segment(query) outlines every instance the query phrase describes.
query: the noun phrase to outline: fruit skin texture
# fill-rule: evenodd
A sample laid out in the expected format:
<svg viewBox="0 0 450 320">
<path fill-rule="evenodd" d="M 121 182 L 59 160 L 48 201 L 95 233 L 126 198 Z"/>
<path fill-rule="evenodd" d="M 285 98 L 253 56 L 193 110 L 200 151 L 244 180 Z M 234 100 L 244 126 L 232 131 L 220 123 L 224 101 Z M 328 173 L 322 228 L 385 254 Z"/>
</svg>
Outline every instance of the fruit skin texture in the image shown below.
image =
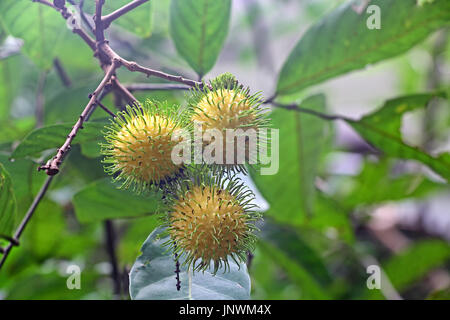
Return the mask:
<svg viewBox="0 0 450 320">
<path fill-rule="evenodd" d="M 228 129 L 235 129 L 250 125 L 250 127 L 254 127 L 253 121 L 255 120 L 256 116 L 252 111 L 253 107 L 244 92 L 234 89 L 228 89 L 222 88 L 215 91 L 208 92 L 198 103 L 196 107 L 196 111 L 192 117 L 193 121 L 203 122 L 205 126 L 205 129 L 210 129 L 215 128 L 221 131 Z"/>
<path fill-rule="evenodd" d="M 245 161 L 253 160 L 253 164 L 257 162 L 256 155 L 261 143 L 267 143 L 259 138 L 257 142 L 257 150 L 249 150 L 249 143 L 247 137 L 244 145 L 238 145 L 233 141 L 227 141 L 226 134 L 226 129 L 241 129 L 245 131 L 252 128 L 257 135 L 261 128 L 267 128 L 270 120 L 266 118 L 266 110 L 261 107 L 261 100 L 259 94 L 251 95 L 248 88 L 243 88 L 237 81 L 233 75 L 226 73 L 211 81 L 210 85 L 201 90 L 197 88 L 192 91 L 192 95 L 189 103 L 191 111 L 191 119 L 192 123 L 199 122 L 203 131 L 210 129 L 216 129 L 222 133 L 223 139 L 223 158 L 220 164 L 229 171 L 245 171 L 244 164 L 239 162 L 237 156 L 238 150 L 245 149 Z M 227 146 L 229 151 L 234 147 L 234 160 L 231 164 L 226 162 Z M 210 143 L 205 143 L 204 147 L 208 145 Z"/>
<path fill-rule="evenodd" d="M 251 210 L 255 206 L 250 203 L 253 198 L 253 194 L 241 184 L 239 179 L 218 177 L 206 178 L 202 176 L 201 181 L 191 182 L 181 190 L 173 201 L 169 211 L 168 224 L 168 231 L 171 237 L 170 244 L 176 254 L 185 254 L 185 264 L 192 266 L 193 270 L 206 270 L 212 262 L 214 267 L 214 274 L 222 266 L 229 267 L 228 262 L 229 257 L 238 263 L 246 260 L 247 252 L 253 250 L 256 239 L 254 232 L 257 229 L 253 223 L 261 218 L 258 213 Z"/>
<path fill-rule="evenodd" d="M 140 192 L 152 185 L 161 186 L 172 181 L 182 174 L 183 166 L 172 163 L 171 156 L 172 149 L 179 141 L 172 141 L 172 136 L 176 130 L 182 128 L 181 120 L 176 115 L 175 109 L 164 104 L 147 101 L 142 108 L 130 107 L 124 112 L 120 112 L 114 120 L 105 136 L 107 143 L 103 145 L 102 152 L 106 156 L 103 162 L 110 165 L 104 168 L 109 174 L 118 175 L 115 179 L 123 181 L 122 187 L 127 188 L 133 186 L 136 191 Z"/>
</svg>

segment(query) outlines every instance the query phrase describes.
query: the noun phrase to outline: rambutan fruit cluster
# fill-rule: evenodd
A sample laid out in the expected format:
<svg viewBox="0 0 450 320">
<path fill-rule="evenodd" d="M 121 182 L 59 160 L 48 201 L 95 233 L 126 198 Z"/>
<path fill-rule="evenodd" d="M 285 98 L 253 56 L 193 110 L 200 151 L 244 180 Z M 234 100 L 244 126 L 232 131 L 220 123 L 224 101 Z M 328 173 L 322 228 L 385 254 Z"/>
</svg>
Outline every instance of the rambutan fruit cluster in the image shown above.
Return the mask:
<svg viewBox="0 0 450 320">
<path fill-rule="evenodd" d="M 166 243 L 169 249 L 190 268 L 197 271 L 212 267 L 215 274 L 220 267 L 229 268 L 229 258 L 237 263 L 246 261 L 247 253 L 253 249 L 256 241 L 255 230 L 255 221 L 261 218 L 253 203 L 254 195 L 235 174 L 244 170 L 245 163 L 232 162 L 211 164 L 200 163 L 175 163 L 172 158 L 175 146 L 185 142 L 179 132 L 184 130 L 192 136 L 194 122 L 200 123 L 204 130 L 214 129 L 221 133 L 227 130 L 248 129 L 260 130 L 268 126 L 268 122 L 262 109 L 259 95 L 250 95 L 249 88 L 245 89 L 228 73 L 217 78 L 201 88 L 192 88 L 188 108 L 183 109 L 163 103 L 148 100 L 141 107 L 128 107 L 123 112 L 119 112 L 105 133 L 106 142 L 101 149 L 104 155 L 105 171 L 114 176 L 114 180 L 121 181 L 123 189 L 131 187 L 138 192 L 149 190 L 155 188 L 164 192 L 164 224 L 170 240 Z M 234 144 L 234 151 L 238 148 L 249 149 L 249 144 L 247 140 L 243 146 Z M 254 155 L 246 149 L 245 161 L 249 162 Z M 226 148 L 230 141 L 224 141 L 224 155 L 230 150 Z M 207 147 L 206 142 L 200 147 Z"/>
</svg>

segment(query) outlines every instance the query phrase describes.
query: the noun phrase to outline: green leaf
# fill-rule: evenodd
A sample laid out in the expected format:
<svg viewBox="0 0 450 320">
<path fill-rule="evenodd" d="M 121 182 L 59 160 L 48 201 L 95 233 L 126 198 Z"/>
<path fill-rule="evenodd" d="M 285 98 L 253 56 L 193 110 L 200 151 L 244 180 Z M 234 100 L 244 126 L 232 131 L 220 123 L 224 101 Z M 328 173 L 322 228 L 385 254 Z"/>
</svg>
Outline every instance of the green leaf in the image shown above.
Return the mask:
<svg viewBox="0 0 450 320">
<path fill-rule="evenodd" d="M 450 20 L 450 2 L 446 0 L 438 0 L 419 6 L 416 0 L 372 0 L 369 4 L 379 6 L 381 13 L 381 29 L 370 30 L 366 24 L 371 14 L 366 13 L 365 7 L 359 14 L 355 7 L 361 6 L 361 1 L 353 0 L 345 3 L 334 10 L 312 26 L 304 35 L 290 54 L 281 71 L 278 82 L 277 89 L 278 94 L 291 94 L 330 78 L 355 70 L 363 68 L 367 65 L 398 55 L 406 51 L 424 39 L 432 32 L 448 24 Z"/>
<path fill-rule="evenodd" d="M 306 221 L 304 222 L 304 226 L 314 229 L 321 232 L 325 235 L 329 232 L 336 234 L 337 238 L 346 242 L 349 244 L 353 244 L 354 240 L 354 231 L 347 211 L 336 203 L 334 200 L 321 193 L 318 193 L 314 209 L 314 215 Z"/>
<path fill-rule="evenodd" d="M 126 30 L 144 38 L 150 37 L 152 29 L 152 1 L 150 0 L 133 9 L 112 22 L 112 25 L 117 25 Z M 130 0 L 115 0 L 113 1 L 105 1 L 102 12 L 104 16 L 118 9 L 131 2 Z M 85 1 L 83 8 L 84 12 L 91 14 L 95 14 L 95 1 Z M 75 2 L 79 4 L 78 0 Z"/>
<path fill-rule="evenodd" d="M 447 288 L 442 290 L 440 290 L 436 291 L 429 295 L 430 296 L 426 299 L 429 300 L 450 300 L 450 287 Z"/>
<path fill-rule="evenodd" d="M 0 120 L 0 143 L 10 143 L 19 140 L 23 139 L 29 132 L 35 128 L 35 123 L 36 121 L 35 117 L 26 117 L 22 118 L 12 120 L 8 118 L 4 118 L 4 121 Z"/>
<path fill-rule="evenodd" d="M 23 216 L 31 203 L 34 197 L 40 189 L 47 176 L 36 170 L 37 164 L 27 159 L 21 159 L 13 161 L 9 161 L 7 155 L 0 154 L 0 162 L 8 172 L 10 176 L 17 204 L 17 220 L 20 220 Z"/>
<path fill-rule="evenodd" d="M 426 195 L 430 192 L 438 190 L 448 185 L 433 182 L 429 180 L 421 174 L 407 174 L 396 177 L 393 177 L 390 172 L 394 163 L 386 159 L 382 159 L 377 163 L 366 161 L 362 170 L 358 175 L 351 180 L 351 187 L 341 189 L 347 189 L 345 195 L 340 197 L 340 203 L 350 211 L 359 205 L 368 205 L 390 201 L 395 201 L 408 198 L 417 198 Z"/>
<path fill-rule="evenodd" d="M 29 250 L 32 255 L 38 259 L 53 258 L 55 257 L 55 252 L 62 243 L 66 241 L 67 238 L 65 233 L 66 225 L 62 208 L 57 204 L 48 200 L 42 200 L 39 204 L 26 230 L 26 242 L 23 243 Z"/>
<path fill-rule="evenodd" d="M 9 174 L 0 162 L 0 236 L 12 237 L 13 231 L 16 221 L 16 200 L 12 184 L 11 178 Z"/>
<path fill-rule="evenodd" d="M 98 280 L 103 277 L 97 270 L 82 269 L 81 278 L 81 289 L 71 290 L 67 289 L 66 281 L 71 274 L 66 272 L 67 269 L 62 268 L 60 261 L 47 260 L 43 268 L 30 267 L 24 273 L 13 273 L 13 277 L 2 279 L 2 287 L 6 292 L 5 299 L 18 300 L 31 300 L 35 299 L 44 300 L 69 300 L 92 299 L 104 299 L 108 297 L 102 297 L 98 287 Z M 7 282 L 4 287 L 3 282 Z"/>
<path fill-rule="evenodd" d="M 129 31 L 141 37 L 145 38 L 150 37 L 152 29 L 152 1 L 149 1 L 136 8 L 124 15 L 117 19 L 114 23 L 128 31 Z M 126 4 L 130 2 L 129 0 L 122 0 L 118 1 L 114 1 L 114 6 L 111 1 L 106 1 L 107 7 L 104 9 L 107 9 L 106 13 L 113 10 L 117 9 Z"/>
<path fill-rule="evenodd" d="M 402 291 L 408 288 L 408 286 L 418 281 L 434 268 L 438 267 L 450 259 L 450 245 L 444 241 L 436 240 L 425 240 L 416 243 L 402 252 L 394 256 L 381 265 L 392 284 L 397 290 Z M 373 299 L 378 298 L 382 298 L 381 293 L 377 290 L 367 290 L 368 298 Z"/>
<path fill-rule="evenodd" d="M 127 264 L 132 264 L 140 254 L 141 245 L 145 240 L 148 236 L 149 230 L 154 230 L 157 226 L 161 224 L 160 217 L 157 215 L 151 215 L 130 220 L 127 229 L 121 238 L 120 242 L 118 245 L 118 257 L 120 262 Z"/>
<path fill-rule="evenodd" d="M 37 82 L 37 75 L 36 68 L 29 59 L 22 55 L 17 55 L 8 58 L 0 60 L 0 118 L 2 123 L 0 124 L 1 132 L 6 124 L 5 117 L 9 116 L 11 107 L 15 99 L 17 99 L 19 95 L 24 98 L 28 92 L 29 95 L 30 88 L 34 88 Z M 0 140 L 4 141 L 6 139 L 2 132 Z M 35 99 L 35 94 L 32 92 L 33 99 Z M 14 78 L 14 82 L 10 80 Z M 12 124 L 8 124 L 11 128 Z"/>
<path fill-rule="evenodd" d="M 285 253 L 279 250 L 274 246 L 266 242 L 262 241 L 258 243 L 258 247 L 264 252 L 273 258 L 284 269 L 287 274 L 302 290 L 303 297 L 306 299 L 329 299 L 328 295 L 325 291 L 317 282 L 308 272 L 304 267 L 296 263 Z"/>
<path fill-rule="evenodd" d="M 34 156 L 45 150 L 60 147 L 65 141 L 73 126 L 73 123 L 52 125 L 36 129 L 28 134 L 12 153 L 11 158 L 16 159 L 22 158 L 28 156 Z M 104 129 L 105 123 L 98 122 L 88 122 L 83 125 L 84 128 L 78 132 L 77 136 L 73 139 L 73 144 L 81 143 L 80 144 L 94 141 L 103 142 L 103 136 L 101 132 Z"/>
<path fill-rule="evenodd" d="M 2 0 L 0 3 L 0 22 L 5 28 L 7 32 L 17 38 L 24 39 L 23 51 L 36 65 L 43 69 L 48 69 L 51 67 L 55 51 L 59 44 L 60 40 L 70 33 L 65 21 L 57 11 L 41 4 L 26 0 Z"/>
<path fill-rule="evenodd" d="M 80 191 L 74 195 L 73 200 L 76 215 L 79 221 L 83 223 L 99 221 L 107 219 L 128 218 L 137 217 L 145 215 L 154 214 L 157 210 L 161 199 L 161 194 L 157 193 L 153 193 L 138 195 L 131 191 L 118 189 L 119 184 L 113 184 L 110 178 L 104 178 L 89 184 Z"/>
<path fill-rule="evenodd" d="M 78 118 L 82 109 L 88 102 L 88 96 L 101 80 L 101 78 L 97 73 L 93 79 L 87 80 L 84 78 L 80 79 L 80 83 L 75 83 L 70 88 L 60 87 L 50 91 L 46 97 L 45 114 L 45 124 L 49 125 L 57 123 L 71 123 Z M 96 119 L 96 115 L 100 113 L 103 117 L 107 116 L 105 112 L 98 107 L 90 117 L 90 121 Z M 81 69 L 81 66 L 71 66 L 76 70 Z M 107 105 L 106 101 L 102 102 Z"/>
<path fill-rule="evenodd" d="M 230 18 L 231 4 L 231 0 L 172 0 L 170 16 L 170 27 L 171 35 L 176 47 L 177 51 L 200 76 L 206 74 L 213 66 L 221 50 L 228 32 L 228 27 Z"/>
<path fill-rule="evenodd" d="M 265 198 L 270 204 L 269 214 L 279 221 L 298 225 L 303 222 L 306 216 L 312 216 L 315 204 L 315 189 L 314 184 L 320 156 L 326 143 L 327 135 L 326 129 L 328 128 L 326 122 L 311 115 L 307 114 L 294 113 L 286 110 L 277 109 L 270 114 L 273 129 L 279 129 L 279 172 L 273 175 L 260 175 L 253 171 L 250 172 L 255 183 Z M 325 100 L 323 95 L 314 95 L 304 100 L 301 106 L 323 112 L 325 108 Z"/>
<path fill-rule="evenodd" d="M 132 299 L 139 300 L 146 300 L 151 299 L 155 300 L 178 299 L 188 299 L 188 279 L 187 268 L 182 266 L 180 268 L 181 291 L 177 291 L 176 287 L 175 270 L 175 262 L 173 257 L 162 244 L 168 240 L 168 237 L 162 238 L 163 228 L 157 228 L 152 232 L 144 243 L 141 249 L 142 255 L 137 259 L 130 272 L 130 295 Z M 245 263 L 238 266 L 235 262 L 230 262 L 230 270 L 226 272 L 222 267 L 214 277 L 211 272 L 213 268 L 204 272 L 194 272 L 192 275 L 192 299 L 197 300 L 221 300 L 225 299 L 229 300 L 234 299 L 241 300 L 250 298 L 250 280 Z"/>
<path fill-rule="evenodd" d="M 251 295 L 253 300 L 298 300 L 303 298 L 303 291 L 291 279 L 279 265 L 277 261 L 258 247 L 257 247 L 253 254 L 253 259 L 251 260 L 250 271 L 252 286 L 252 291 Z"/>
<path fill-rule="evenodd" d="M 425 107 L 432 98 L 439 96 L 444 96 L 440 94 L 417 94 L 398 98 L 387 101 L 382 108 L 364 117 L 358 121 L 347 119 L 346 121 L 366 140 L 385 154 L 392 157 L 415 160 L 419 161 L 428 166 L 438 174 L 448 181 L 450 178 L 450 154 L 446 153 L 438 156 L 433 156 L 426 153 L 418 147 L 409 145 L 403 142 L 401 131 L 401 123 L 403 114 L 416 109 Z"/>
<path fill-rule="evenodd" d="M 320 284 L 325 285 L 331 283 L 331 278 L 325 265 L 324 262 L 318 254 L 302 237 L 299 231 L 291 227 L 274 223 L 269 220 L 271 219 L 265 219 L 263 226 L 261 228 L 261 240 L 269 244 L 289 257 L 293 263 L 294 262 L 301 266 Z"/>
</svg>

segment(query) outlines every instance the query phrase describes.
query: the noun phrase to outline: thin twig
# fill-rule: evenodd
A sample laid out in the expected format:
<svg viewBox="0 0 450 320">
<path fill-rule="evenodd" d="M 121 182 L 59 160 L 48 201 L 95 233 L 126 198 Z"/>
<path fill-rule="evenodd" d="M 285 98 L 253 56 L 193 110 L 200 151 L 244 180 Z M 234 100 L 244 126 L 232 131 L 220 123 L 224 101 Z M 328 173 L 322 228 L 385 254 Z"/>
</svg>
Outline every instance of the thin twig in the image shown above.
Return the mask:
<svg viewBox="0 0 450 320">
<path fill-rule="evenodd" d="M 96 38 L 97 43 L 105 41 L 104 32 L 104 28 L 102 18 L 102 10 L 105 0 L 95 0 L 96 4 L 95 11 L 94 19 L 95 27 L 94 33 Z"/>
<path fill-rule="evenodd" d="M 115 91 L 121 94 L 120 95 L 124 98 L 127 103 L 127 104 L 132 105 L 138 106 L 140 104 L 139 103 L 132 93 L 123 85 L 121 84 L 117 78 L 117 77 L 114 76 L 112 79 L 113 88 L 117 90 Z"/>
<path fill-rule="evenodd" d="M 18 245 L 19 240 L 21 235 L 34 213 L 40 202 L 44 196 L 52 181 L 54 176 L 49 176 L 34 199 L 32 203 L 20 224 L 15 233 L 13 239 L 4 250 L 2 258 L 0 262 L 0 269 L 1 269 L 14 245 Z"/>
<path fill-rule="evenodd" d="M 197 86 L 202 89 L 204 83 L 197 81 L 193 80 L 184 78 L 182 76 L 169 74 L 164 72 L 144 67 L 133 61 L 129 61 L 121 59 L 122 64 L 129 70 L 133 72 L 139 72 L 147 75 L 148 76 L 153 76 L 161 78 L 169 81 L 181 83 L 192 87 Z"/>
<path fill-rule="evenodd" d="M 93 112 L 98 101 L 98 95 L 107 88 L 107 84 L 111 81 L 116 69 L 122 64 L 115 59 L 111 59 L 110 64 L 101 83 L 90 97 L 90 100 L 81 114 L 79 119 L 72 129 L 65 143 L 58 151 L 57 155 L 44 166 L 39 167 L 38 170 L 45 169 L 49 176 L 42 186 L 39 192 L 34 199 L 29 209 L 22 220 L 13 237 L 9 239 L 9 243 L 6 248 L 1 249 L 2 257 L 0 261 L 0 269 L 1 269 L 13 247 L 19 245 L 19 239 L 26 226 L 30 220 L 39 204 L 45 195 L 56 173 L 59 172 L 59 167 L 70 149 L 71 142 L 82 127 L 83 123 L 88 120 L 90 116 Z M 65 20 L 72 16 L 66 9 L 64 1 L 58 2 L 58 7 L 54 5 L 46 0 L 32 0 L 48 6 L 60 12 Z M 96 51 L 97 45 L 93 39 L 81 28 L 76 28 L 72 31 L 79 35 L 89 46 L 94 51 Z M 116 78 L 114 83 L 121 85 Z M 101 9 L 98 11 L 101 16 Z M 127 89 L 128 94 L 132 96 Z M 104 1 L 99 1 L 103 4 Z"/>
<path fill-rule="evenodd" d="M 116 236 L 114 226 L 112 220 L 104 220 L 105 239 L 107 252 L 109 257 L 112 269 L 111 274 L 112 279 L 114 284 L 114 294 L 119 298 L 121 294 L 121 275 L 119 269 L 116 251 Z"/>
<path fill-rule="evenodd" d="M 71 144 L 77 133 L 81 129 L 86 117 L 93 107 L 96 101 L 99 94 L 104 88 L 108 83 L 115 72 L 116 69 L 120 66 L 120 62 L 114 60 L 112 64 L 107 72 L 101 82 L 96 89 L 91 95 L 90 99 L 75 125 L 74 125 L 65 142 L 58 150 L 56 156 L 52 159 L 48 161 L 46 165 L 40 167 L 39 170 L 46 170 L 47 175 L 54 175 L 58 173 L 60 165 L 61 165 L 63 156 L 70 150 Z"/>
<path fill-rule="evenodd" d="M 96 49 L 95 41 L 82 29 L 80 28 L 74 28 L 72 32 L 80 36 L 89 46 L 94 52 Z"/>
<path fill-rule="evenodd" d="M 83 21 L 87 26 L 90 31 L 93 32 L 94 30 L 93 26 L 92 26 L 90 21 L 87 18 L 84 12 L 83 8 L 84 4 L 84 0 L 80 0 L 79 6 L 78 4 L 80 16 Z"/>
<path fill-rule="evenodd" d="M 133 61 L 129 61 L 123 58 L 111 49 L 104 37 L 104 31 L 105 27 L 101 19 L 96 18 L 101 13 L 104 0 L 96 0 L 96 13 L 94 17 L 95 25 L 94 33 L 95 33 L 97 42 L 93 39 L 81 28 L 74 28 L 73 32 L 79 35 L 89 46 L 96 54 L 100 60 L 102 64 L 108 64 L 114 59 L 118 59 L 127 69 L 133 72 L 140 72 L 149 76 L 153 76 L 174 82 L 182 83 L 191 87 L 195 86 L 204 87 L 202 82 L 184 78 L 182 76 L 165 73 L 161 71 L 148 68 L 142 66 Z M 130 100 L 137 101 L 130 92 L 123 91 L 123 86 L 118 85 L 116 89 L 122 90 L 121 94 L 127 96 L 127 100 L 130 104 Z M 70 17 L 70 13 L 67 12 L 67 8 L 58 9 L 52 5 L 56 10 L 60 11 L 62 15 L 66 20 Z"/>
<path fill-rule="evenodd" d="M 95 103 L 102 109 L 106 112 L 112 117 L 114 118 L 117 116 L 105 106 L 98 100 L 97 99 Z"/>
<path fill-rule="evenodd" d="M 128 90 L 132 92 L 135 91 L 154 91 L 173 90 L 187 90 L 191 89 L 191 87 L 183 85 L 172 84 L 158 83 L 151 84 L 143 83 L 134 83 L 130 84 L 125 84 L 125 86 Z"/>
<path fill-rule="evenodd" d="M 62 64 L 60 60 L 57 57 L 53 60 L 53 64 L 58 75 L 61 80 L 61 81 L 65 87 L 69 88 L 72 85 L 71 80 Z"/>
<path fill-rule="evenodd" d="M 355 121 L 351 119 L 341 115 L 332 115 L 324 113 L 311 109 L 301 107 L 297 104 L 284 104 L 273 101 L 272 101 L 268 99 L 262 103 L 267 104 L 271 104 L 276 107 L 288 110 L 304 113 L 310 114 L 325 120 L 332 120 L 330 121 L 336 120 L 353 121 Z"/>
<path fill-rule="evenodd" d="M 40 3 L 47 6 L 51 7 L 55 9 L 57 9 L 52 3 L 46 0 L 32 0 L 32 2 L 35 2 Z"/>
<path fill-rule="evenodd" d="M 146 2 L 148 2 L 148 0 L 134 0 L 113 12 L 109 14 L 102 17 L 103 25 L 105 29 L 109 27 L 111 23 L 112 22 L 135 8 Z"/>
<path fill-rule="evenodd" d="M 120 61 L 122 65 L 130 71 L 135 72 L 139 72 L 147 75 L 148 76 L 153 76 L 161 78 L 169 81 L 182 83 L 189 86 L 193 87 L 194 86 L 203 87 L 203 82 L 193 80 L 184 78 L 178 75 L 172 75 L 161 71 L 148 68 L 144 67 L 133 61 L 129 61 L 123 58 L 119 55 L 110 47 L 108 43 L 103 42 L 98 45 L 99 51 L 104 54 L 111 59 L 116 59 Z"/>
</svg>

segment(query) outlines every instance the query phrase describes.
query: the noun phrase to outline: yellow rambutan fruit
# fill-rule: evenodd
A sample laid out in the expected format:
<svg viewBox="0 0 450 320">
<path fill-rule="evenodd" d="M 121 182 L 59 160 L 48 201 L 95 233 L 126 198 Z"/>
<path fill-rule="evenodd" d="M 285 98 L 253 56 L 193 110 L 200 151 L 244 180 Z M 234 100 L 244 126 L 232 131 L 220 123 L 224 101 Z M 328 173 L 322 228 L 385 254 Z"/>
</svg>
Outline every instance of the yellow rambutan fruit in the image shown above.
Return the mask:
<svg viewBox="0 0 450 320">
<path fill-rule="evenodd" d="M 241 127 L 251 128 L 256 126 L 254 122 L 256 115 L 252 112 L 253 106 L 248 99 L 244 92 L 241 92 L 236 89 L 229 89 L 221 88 L 214 91 L 207 92 L 203 98 L 196 104 L 196 111 L 192 117 L 193 121 L 203 122 L 204 126 L 204 129 L 212 129 L 214 128 L 219 130 L 243 128 Z"/>
<path fill-rule="evenodd" d="M 107 143 L 103 145 L 102 153 L 107 156 L 103 162 L 110 165 L 104 169 L 109 173 L 115 175 L 117 180 L 123 180 L 122 186 L 126 188 L 133 185 L 139 192 L 151 185 L 159 185 L 170 182 L 182 173 L 182 165 L 174 164 L 171 158 L 172 148 L 180 141 L 171 139 L 175 131 L 182 128 L 181 121 L 176 115 L 175 107 L 170 107 L 164 104 L 148 101 L 141 107 L 128 107 L 126 111 L 120 112 L 114 120 L 105 136 Z"/>
<path fill-rule="evenodd" d="M 239 265 L 239 261 L 245 261 L 247 252 L 253 249 L 256 238 L 254 234 L 255 227 L 254 222 L 259 218 L 259 214 L 251 210 L 256 206 L 251 203 L 253 195 L 238 179 L 227 177 L 207 177 L 200 175 L 195 177 L 196 181 L 185 183 L 173 200 L 168 219 L 168 230 L 171 237 L 170 243 L 177 254 L 185 254 L 185 264 L 192 265 L 194 270 L 205 270 L 213 263 L 215 273 L 223 265 L 227 268 L 229 256 Z"/>
<path fill-rule="evenodd" d="M 203 132 L 207 130 L 214 129 L 221 132 L 223 149 L 221 158 L 217 164 L 222 165 L 235 171 L 241 171 L 244 167 L 245 162 L 249 162 L 253 164 L 257 163 L 257 153 L 262 143 L 266 143 L 258 135 L 260 129 L 268 127 L 268 120 L 265 116 L 265 110 L 261 108 L 261 102 L 259 94 L 251 95 L 249 89 L 240 86 L 233 75 L 227 73 L 218 77 L 211 82 L 209 86 L 205 86 L 201 89 L 197 88 L 192 91 L 192 96 L 190 102 L 192 113 L 191 119 L 192 124 L 199 123 Z M 230 138 L 226 134 L 227 130 L 233 130 L 236 134 Z M 253 144 L 254 148 L 249 148 L 253 145 L 250 141 L 252 133 L 255 139 Z M 213 138 L 212 141 L 204 143 L 204 147 L 216 141 Z M 244 152 L 244 157 L 238 158 L 238 152 Z M 243 136 L 243 143 L 239 144 L 239 136 Z M 227 152 L 232 152 L 234 153 L 227 158 Z"/>
</svg>

